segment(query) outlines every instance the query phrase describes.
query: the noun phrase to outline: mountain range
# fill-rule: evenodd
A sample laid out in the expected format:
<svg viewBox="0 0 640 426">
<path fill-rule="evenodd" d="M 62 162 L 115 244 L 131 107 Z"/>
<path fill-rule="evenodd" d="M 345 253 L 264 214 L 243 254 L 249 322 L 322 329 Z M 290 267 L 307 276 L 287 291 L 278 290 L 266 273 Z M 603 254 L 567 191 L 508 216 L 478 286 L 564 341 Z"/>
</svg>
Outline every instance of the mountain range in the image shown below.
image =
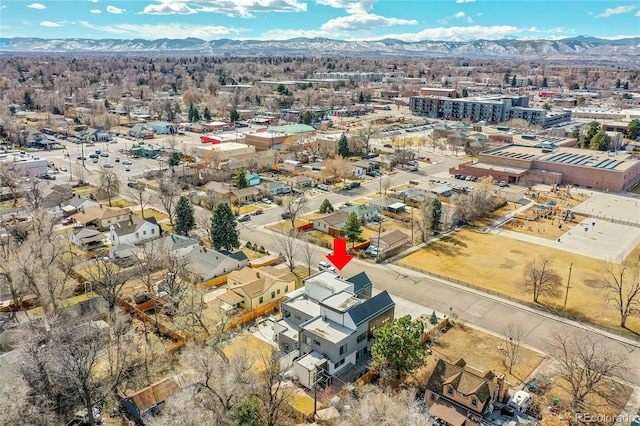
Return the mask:
<svg viewBox="0 0 640 426">
<path fill-rule="evenodd" d="M 81 53 L 86 54 L 99 53 L 147 55 L 166 54 L 203 54 L 229 56 L 323 56 L 379 57 L 411 57 L 438 58 L 457 57 L 461 58 L 566 60 L 577 61 L 618 62 L 635 64 L 640 63 L 640 37 L 613 40 L 584 36 L 557 40 L 520 40 L 516 39 L 453 41 L 428 41 L 410 42 L 394 39 L 371 41 L 348 41 L 323 38 L 298 38 L 286 40 L 243 40 L 223 39 L 208 41 L 196 38 L 176 39 L 52 39 L 30 38 L 0 38 L 0 53 Z"/>
</svg>

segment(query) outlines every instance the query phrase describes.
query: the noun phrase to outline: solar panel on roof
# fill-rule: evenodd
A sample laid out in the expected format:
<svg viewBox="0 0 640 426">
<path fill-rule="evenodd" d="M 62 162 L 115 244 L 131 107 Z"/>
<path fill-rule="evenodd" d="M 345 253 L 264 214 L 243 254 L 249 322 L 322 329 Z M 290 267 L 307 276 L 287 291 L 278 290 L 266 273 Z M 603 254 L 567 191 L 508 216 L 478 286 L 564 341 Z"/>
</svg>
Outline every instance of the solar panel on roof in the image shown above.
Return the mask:
<svg viewBox="0 0 640 426">
<path fill-rule="evenodd" d="M 551 156 L 548 160 L 549 161 L 554 161 L 559 157 L 563 155 L 562 153 L 558 154 L 555 154 Z"/>
<path fill-rule="evenodd" d="M 568 156 L 562 160 L 560 161 L 563 163 L 567 163 L 571 161 L 576 157 L 574 156 L 576 155 L 572 154 Z"/>
<path fill-rule="evenodd" d="M 607 159 L 598 166 L 598 168 L 604 168 L 610 164 L 614 162 L 615 162 L 615 160 Z"/>
<path fill-rule="evenodd" d="M 575 160 L 570 163 L 572 164 L 576 164 L 582 162 L 585 158 L 589 158 L 588 157 L 582 156 L 578 156 Z"/>
<path fill-rule="evenodd" d="M 611 164 L 606 167 L 606 169 L 613 169 L 619 165 L 623 163 L 623 161 L 618 160 Z"/>
<path fill-rule="evenodd" d="M 592 162 L 592 158 L 591 157 L 587 157 L 587 158 L 581 161 L 578 165 L 584 165 L 590 162 L 591 160 Z"/>
<path fill-rule="evenodd" d="M 561 154 L 559 157 L 555 158 L 554 162 L 562 162 L 563 160 L 564 159 L 570 155 L 568 154 Z"/>
<path fill-rule="evenodd" d="M 594 165 L 593 163 L 593 167 L 598 167 L 607 160 L 605 159 L 606 160 L 601 160 L 597 162 Z"/>
</svg>

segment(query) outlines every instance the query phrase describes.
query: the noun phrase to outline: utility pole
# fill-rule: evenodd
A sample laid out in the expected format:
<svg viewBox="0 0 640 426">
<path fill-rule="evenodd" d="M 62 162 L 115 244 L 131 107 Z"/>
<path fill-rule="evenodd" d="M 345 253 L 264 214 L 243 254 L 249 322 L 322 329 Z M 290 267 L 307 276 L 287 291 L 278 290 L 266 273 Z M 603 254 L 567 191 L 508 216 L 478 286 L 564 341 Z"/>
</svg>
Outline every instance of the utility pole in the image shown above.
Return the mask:
<svg viewBox="0 0 640 426">
<path fill-rule="evenodd" d="M 568 279 L 567 283 L 565 296 L 563 310 L 566 309 L 567 302 L 570 285 L 571 274 L 572 270 L 572 262 L 570 265 Z"/>
</svg>

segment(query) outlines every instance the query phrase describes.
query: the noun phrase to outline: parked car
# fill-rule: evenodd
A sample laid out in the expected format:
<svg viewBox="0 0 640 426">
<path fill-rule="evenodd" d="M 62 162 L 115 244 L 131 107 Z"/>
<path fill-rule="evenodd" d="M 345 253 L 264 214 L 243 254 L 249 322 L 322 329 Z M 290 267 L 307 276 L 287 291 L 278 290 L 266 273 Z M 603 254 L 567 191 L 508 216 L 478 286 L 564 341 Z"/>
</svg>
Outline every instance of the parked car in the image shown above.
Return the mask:
<svg viewBox="0 0 640 426">
<path fill-rule="evenodd" d="M 122 164 L 125 165 L 132 165 L 132 161 L 127 159 L 126 159 L 122 161 Z"/>
<path fill-rule="evenodd" d="M 242 222 L 249 221 L 251 218 L 249 214 L 244 214 L 239 216 L 238 215 L 238 219 L 237 217 L 238 222 Z"/>
<path fill-rule="evenodd" d="M 114 161 L 116 162 L 120 162 L 120 158 L 119 157 L 115 157 Z"/>
<path fill-rule="evenodd" d="M 105 168 L 112 168 L 114 167 L 113 164 L 109 163 L 106 163 L 102 166 Z"/>
<path fill-rule="evenodd" d="M 383 146 L 386 148 L 392 148 L 394 147 L 390 144 L 384 144 Z"/>
<path fill-rule="evenodd" d="M 129 172 L 131 170 L 130 166 L 127 166 L 125 169 L 125 171 Z"/>
<path fill-rule="evenodd" d="M 87 158 L 83 156 L 79 156 L 78 155 L 77 160 L 83 161 Z"/>
<path fill-rule="evenodd" d="M 70 217 L 67 217 L 60 223 L 65 226 L 69 225 L 73 223 L 74 219 Z"/>
<path fill-rule="evenodd" d="M 104 157 L 109 157 L 109 153 L 105 152 L 103 152 L 99 154 L 101 155 L 99 156 Z"/>
<path fill-rule="evenodd" d="M 260 209 L 258 209 L 251 212 L 251 215 L 255 215 L 254 216 L 263 214 L 264 212 L 264 210 Z"/>
<path fill-rule="evenodd" d="M 93 163 L 98 163 L 99 161 L 99 159 L 98 158 L 94 158 L 93 161 Z"/>
<path fill-rule="evenodd" d="M 56 178 L 56 176 L 51 174 L 46 174 L 42 176 L 42 179 L 49 180 L 55 180 Z"/>
<path fill-rule="evenodd" d="M 287 211 L 281 213 L 281 218 L 284 219 L 290 219 L 292 216 L 291 212 Z"/>
<path fill-rule="evenodd" d="M 99 154 L 95 153 L 93 153 L 89 155 L 89 158 L 95 159 L 99 158 Z"/>
<path fill-rule="evenodd" d="M 336 272 L 336 268 L 326 261 L 321 261 L 319 262 L 318 263 L 318 268 L 320 271 L 324 271 L 324 270 L 332 272 Z"/>
<path fill-rule="evenodd" d="M 378 250 L 377 246 L 371 245 L 365 250 L 365 254 L 371 257 L 375 257 L 377 256 L 379 251 Z"/>
<path fill-rule="evenodd" d="M 322 184 L 320 184 L 316 187 L 319 189 L 325 191 L 330 191 L 330 189 L 328 185 Z"/>
<path fill-rule="evenodd" d="M 58 169 L 63 172 L 67 172 L 68 171 L 67 167 L 63 166 L 62 166 Z"/>
<path fill-rule="evenodd" d="M 137 186 L 137 182 L 131 181 L 130 180 L 127 184 L 127 186 L 131 188 L 135 188 Z"/>
<path fill-rule="evenodd" d="M 265 204 L 269 204 L 268 205 L 272 204 L 272 201 L 270 199 L 266 198 L 261 198 L 259 201 Z"/>
</svg>

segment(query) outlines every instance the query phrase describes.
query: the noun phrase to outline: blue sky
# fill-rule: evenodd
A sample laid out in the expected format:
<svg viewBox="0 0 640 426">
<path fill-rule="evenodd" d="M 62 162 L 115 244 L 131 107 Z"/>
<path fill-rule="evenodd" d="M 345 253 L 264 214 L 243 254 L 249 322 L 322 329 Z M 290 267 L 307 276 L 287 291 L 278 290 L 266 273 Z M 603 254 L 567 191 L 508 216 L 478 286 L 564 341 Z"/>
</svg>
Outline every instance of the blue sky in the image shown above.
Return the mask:
<svg viewBox="0 0 640 426">
<path fill-rule="evenodd" d="M 147 39 L 195 37 L 208 40 L 223 38 L 246 39 L 285 39 L 297 37 L 324 37 L 348 40 L 372 40 L 390 37 L 407 41 L 518 38 L 528 39 L 535 38 L 555 39 L 583 35 L 612 38 L 640 36 L 640 2 L 636 1 L 470 0 L 166 0 L 138 0 L 122 1 L 100 0 L 3 0 L 0 6 L 0 37 L 85 38 L 143 38 Z"/>
</svg>

